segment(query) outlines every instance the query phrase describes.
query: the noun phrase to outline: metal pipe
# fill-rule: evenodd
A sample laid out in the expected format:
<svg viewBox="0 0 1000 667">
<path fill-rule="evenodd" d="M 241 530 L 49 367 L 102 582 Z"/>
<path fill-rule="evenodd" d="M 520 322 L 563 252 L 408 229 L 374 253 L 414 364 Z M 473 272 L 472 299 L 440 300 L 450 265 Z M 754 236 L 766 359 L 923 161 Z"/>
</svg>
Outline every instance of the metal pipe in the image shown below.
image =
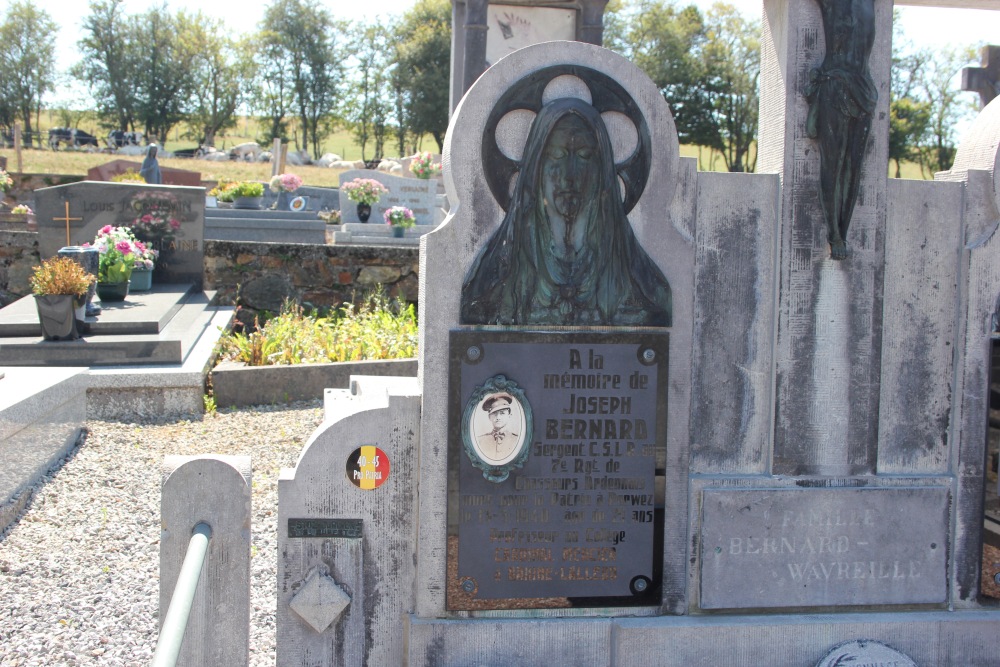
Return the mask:
<svg viewBox="0 0 1000 667">
<path fill-rule="evenodd" d="M 152 660 L 151 667 L 172 667 L 176 664 L 182 644 L 186 627 L 207 553 L 212 531 L 208 524 L 201 522 L 194 527 L 187 550 L 163 623 Z"/>
</svg>

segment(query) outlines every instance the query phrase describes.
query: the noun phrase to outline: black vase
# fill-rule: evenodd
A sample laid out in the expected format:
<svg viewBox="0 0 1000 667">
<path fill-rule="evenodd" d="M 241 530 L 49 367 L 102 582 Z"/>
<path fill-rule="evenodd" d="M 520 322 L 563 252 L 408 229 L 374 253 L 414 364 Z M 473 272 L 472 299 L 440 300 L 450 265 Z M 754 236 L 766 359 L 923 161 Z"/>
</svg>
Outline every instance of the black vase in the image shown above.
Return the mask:
<svg viewBox="0 0 1000 667">
<path fill-rule="evenodd" d="M 68 246 L 60 249 L 57 255 L 69 257 L 78 263 L 89 273 L 93 276 L 94 280 L 88 289 L 86 297 L 86 317 L 95 317 L 101 313 L 101 308 L 92 302 L 96 292 L 96 287 L 99 269 L 100 256 L 97 247 Z"/>
<path fill-rule="evenodd" d="M 371 214 L 371 205 L 367 204 L 359 203 L 357 205 L 357 214 L 359 219 L 361 223 L 367 223 Z"/>
<path fill-rule="evenodd" d="M 129 284 L 129 279 L 123 281 L 114 283 L 106 282 L 99 282 L 97 286 L 97 293 L 103 303 L 124 301 L 128 294 Z"/>
</svg>

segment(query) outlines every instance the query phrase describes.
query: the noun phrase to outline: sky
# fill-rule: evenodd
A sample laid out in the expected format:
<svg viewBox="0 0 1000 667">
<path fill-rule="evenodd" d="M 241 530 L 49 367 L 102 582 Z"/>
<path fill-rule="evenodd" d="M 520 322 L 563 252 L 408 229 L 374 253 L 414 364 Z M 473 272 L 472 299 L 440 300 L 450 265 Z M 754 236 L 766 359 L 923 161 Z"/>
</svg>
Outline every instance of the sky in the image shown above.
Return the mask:
<svg viewBox="0 0 1000 667">
<path fill-rule="evenodd" d="M 943 47 L 951 44 L 961 46 L 986 42 L 1000 43 L 1000 11 L 917 7 L 901 7 L 905 37 L 918 46 Z M 140 14 L 164 1 L 171 10 L 199 11 L 224 20 L 227 29 L 237 34 L 255 30 L 268 3 L 261 0 L 216 0 L 212 3 L 201 0 L 125 0 L 125 11 L 130 14 Z M 80 58 L 75 46 L 81 35 L 80 27 L 88 12 L 88 3 L 83 0 L 32 0 L 33 5 L 48 12 L 60 27 L 57 43 L 57 70 L 65 71 Z M 370 22 L 377 17 L 401 14 L 414 5 L 415 0 L 320 0 L 336 18 Z M 762 0 L 729 0 L 746 15 L 759 15 Z M 714 0 L 676 0 L 677 4 L 685 5 L 692 2 L 705 10 Z M 61 96 L 68 95 L 68 89 L 63 86 Z"/>
</svg>

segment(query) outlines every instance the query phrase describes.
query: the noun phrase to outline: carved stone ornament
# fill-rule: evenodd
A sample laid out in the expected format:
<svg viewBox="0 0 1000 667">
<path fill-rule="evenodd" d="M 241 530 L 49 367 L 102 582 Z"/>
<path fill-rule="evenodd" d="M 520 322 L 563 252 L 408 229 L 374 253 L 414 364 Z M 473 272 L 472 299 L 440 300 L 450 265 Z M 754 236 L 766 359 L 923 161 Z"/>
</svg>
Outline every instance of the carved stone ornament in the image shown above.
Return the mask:
<svg viewBox="0 0 1000 667">
<path fill-rule="evenodd" d="M 529 454 L 532 441 L 532 410 L 522 390 L 516 383 L 502 375 L 497 375 L 490 378 L 475 390 L 466 405 L 462 420 L 462 437 L 465 451 L 474 466 L 483 471 L 483 475 L 487 480 L 498 483 L 505 481 L 513 469 L 522 468 Z"/>
<path fill-rule="evenodd" d="M 322 633 L 333 623 L 338 620 L 351 601 L 350 597 L 327 572 L 325 567 L 311 570 L 300 588 L 289 603 L 290 608 L 318 633 Z"/>
<path fill-rule="evenodd" d="M 818 663 L 816 667 L 851 667 L 867 665 L 882 665 L 896 667 L 917 667 L 913 660 L 896 650 L 882 643 L 872 640 L 856 640 L 841 644 L 835 647 Z"/>
<path fill-rule="evenodd" d="M 499 100 L 486 122 L 482 148 L 484 175 L 493 195 L 506 215 L 467 273 L 462 292 L 461 322 L 467 324 L 595 326 L 671 326 L 671 289 L 665 277 L 638 242 L 626 215 L 635 207 L 648 181 L 651 158 L 651 134 L 641 111 L 622 86 L 604 74 L 582 66 L 562 65 L 541 69 L 516 82 Z"/>
</svg>

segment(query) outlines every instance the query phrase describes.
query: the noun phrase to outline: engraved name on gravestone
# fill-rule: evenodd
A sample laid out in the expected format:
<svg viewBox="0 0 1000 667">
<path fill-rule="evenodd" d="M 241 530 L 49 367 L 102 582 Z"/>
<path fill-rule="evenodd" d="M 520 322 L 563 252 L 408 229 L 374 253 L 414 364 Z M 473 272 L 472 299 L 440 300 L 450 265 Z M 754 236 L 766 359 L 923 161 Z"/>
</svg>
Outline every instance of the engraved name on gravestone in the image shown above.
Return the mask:
<svg viewBox="0 0 1000 667">
<path fill-rule="evenodd" d="M 342 216 L 342 223 L 360 223 L 357 213 L 357 204 L 348 199 L 346 193 L 342 188 L 343 184 L 357 178 L 376 180 L 388 188 L 389 192 L 382 195 L 377 203 L 373 205 L 369 224 L 384 224 L 383 212 L 393 206 L 403 206 L 412 210 L 418 225 L 435 225 L 437 181 L 433 179 L 423 179 L 399 177 L 372 170 L 348 170 L 339 175 L 340 193 L 340 208 Z"/>
<path fill-rule="evenodd" d="M 946 602 L 949 491 L 946 487 L 923 487 L 736 490 L 730 489 L 706 489 L 703 494 L 701 581 L 701 607 L 706 609 L 851 605 L 938 604 Z"/>
<path fill-rule="evenodd" d="M 662 577 L 662 520 L 657 511 L 663 502 L 656 489 L 656 467 L 665 440 L 668 333 L 551 333 L 452 331 L 451 340 L 449 448 L 451 531 L 458 539 L 449 543 L 449 560 L 462 594 L 449 594 L 448 608 L 506 608 L 514 599 L 565 598 L 564 606 L 595 606 L 658 604 Z M 487 458 L 495 448 L 500 461 L 515 458 L 519 442 L 526 443 L 526 458 L 509 466 L 505 475 L 492 475 L 476 464 L 474 449 Z M 500 392 L 483 399 L 480 389 L 501 375 L 523 393 Z M 529 412 L 532 419 L 495 419 L 496 409 L 514 418 Z M 532 433 L 517 433 L 529 421 L 533 423 Z M 506 433 L 516 434 L 508 447 Z"/>
<path fill-rule="evenodd" d="M 62 246 L 90 244 L 105 225 L 131 227 L 137 237 L 160 251 L 155 277 L 158 282 L 202 285 L 204 269 L 204 188 L 196 187 L 137 185 L 87 181 L 35 190 L 36 213 L 40 253 L 43 258 L 53 256 Z"/>
</svg>

